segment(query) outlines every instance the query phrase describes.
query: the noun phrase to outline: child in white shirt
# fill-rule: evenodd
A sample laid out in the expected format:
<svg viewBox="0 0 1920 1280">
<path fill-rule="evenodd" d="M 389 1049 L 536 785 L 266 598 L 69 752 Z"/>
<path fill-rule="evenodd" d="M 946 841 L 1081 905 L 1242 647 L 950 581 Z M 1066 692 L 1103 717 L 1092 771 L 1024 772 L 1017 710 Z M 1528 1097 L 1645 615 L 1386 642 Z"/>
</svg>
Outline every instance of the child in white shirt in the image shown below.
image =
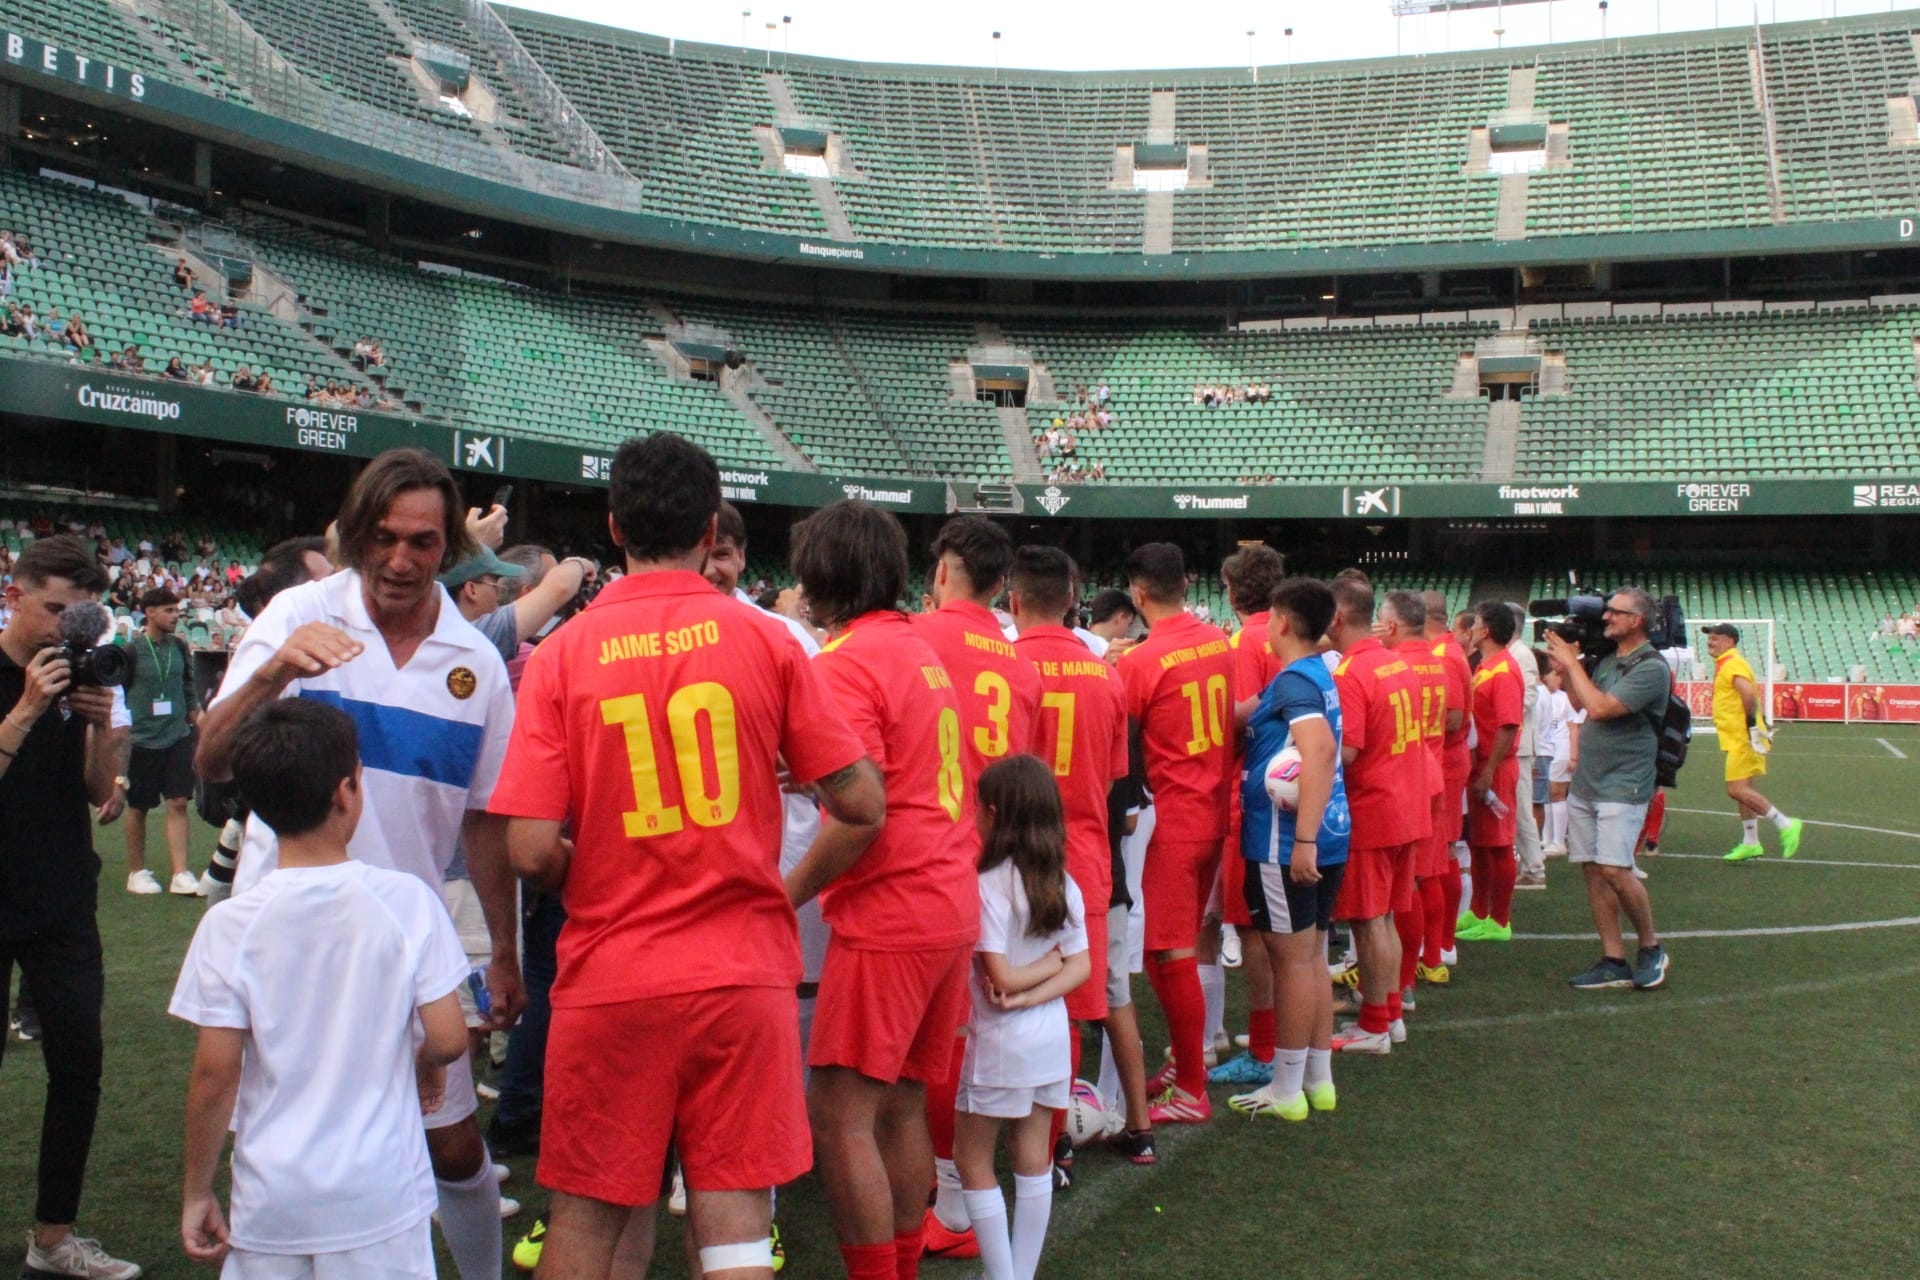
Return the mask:
<svg viewBox="0 0 1920 1280">
<path fill-rule="evenodd" d="M 1091 975 L 1084 901 L 1065 869 L 1065 823 L 1058 787 L 1048 767 L 1031 755 L 1019 755 L 996 763 L 983 772 L 979 785 L 981 931 L 971 978 L 972 1008 L 966 1052 L 956 1098 L 955 1160 L 988 1280 L 1033 1280 L 1050 1216 L 1053 1175 L 1049 1136 L 1054 1111 L 1068 1106 L 1071 1085 L 1070 1026 L 1063 997 Z M 1003 1121 L 1012 1121 L 1008 1143 L 1016 1190 L 1016 1210 L 1009 1235 L 1006 1206 L 994 1172 L 994 1149 Z"/>
<path fill-rule="evenodd" d="M 241 795 L 279 838 L 279 867 L 249 891 L 211 907 L 195 932 L 169 1011 L 201 1028 L 188 1098 L 182 1237 L 186 1253 L 198 1263 L 223 1262 L 224 1280 L 425 1280 L 435 1275 L 429 1219 L 438 1201 L 420 1119 L 443 1101 L 446 1065 L 466 1051 L 466 1032 L 455 992 L 467 975 L 466 960 L 444 907 L 419 879 L 349 859 L 346 847 L 362 812 L 357 734 L 349 716 L 318 701 L 289 698 L 257 710 L 234 735 L 233 770 Z M 230 1231 L 213 1192 L 213 1177 L 229 1126 L 234 1132 Z"/>
<path fill-rule="evenodd" d="M 1556 857 L 1566 853 L 1567 801 L 1572 774 L 1578 760 L 1578 736 L 1581 723 L 1586 719 L 1586 711 L 1575 711 L 1563 688 L 1564 676 L 1550 667 L 1543 676 L 1544 693 L 1537 705 L 1549 708 L 1544 714 L 1549 718 L 1543 735 L 1538 738 L 1540 754 L 1549 758 L 1549 797 L 1546 807 L 1546 821 L 1541 827 L 1544 853 Z"/>
</svg>

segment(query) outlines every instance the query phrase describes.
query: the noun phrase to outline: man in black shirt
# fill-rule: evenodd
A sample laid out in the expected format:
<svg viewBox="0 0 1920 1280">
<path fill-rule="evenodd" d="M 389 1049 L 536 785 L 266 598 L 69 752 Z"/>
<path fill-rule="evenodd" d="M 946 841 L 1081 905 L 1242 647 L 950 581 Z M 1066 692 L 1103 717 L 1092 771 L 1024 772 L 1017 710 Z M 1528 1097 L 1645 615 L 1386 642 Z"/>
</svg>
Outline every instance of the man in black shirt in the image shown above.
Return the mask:
<svg viewBox="0 0 1920 1280">
<path fill-rule="evenodd" d="M 38 1198 L 26 1256 L 27 1272 L 128 1280 L 140 1271 L 73 1232 L 99 1100 L 102 1060 L 101 1015 L 104 985 L 101 945 L 95 915 L 99 860 L 92 847 L 89 805 L 107 803 L 115 794 L 119 748 L 108 728 L 113 698 L 105 687 L 73 687 L 71 666 L 58 652 L 60 615 L 67 607 L 96 599 L 107 583 L 90 550 L 77 537 L 39 539 L 20 555 L 4 594 L 12 615 L 0 635 L 0 825 L 0 989 L 8 985 L 16 962 L 31 985 L 42 1023 L 48 1084 L 38 1168 Z"/>
</svg>

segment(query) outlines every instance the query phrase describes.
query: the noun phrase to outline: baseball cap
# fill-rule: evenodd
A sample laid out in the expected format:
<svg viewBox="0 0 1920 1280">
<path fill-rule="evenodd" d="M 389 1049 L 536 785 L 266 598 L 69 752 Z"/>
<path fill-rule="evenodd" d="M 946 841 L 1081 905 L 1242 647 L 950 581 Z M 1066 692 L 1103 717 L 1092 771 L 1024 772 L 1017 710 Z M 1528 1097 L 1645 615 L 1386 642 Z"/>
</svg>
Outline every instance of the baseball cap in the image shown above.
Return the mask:
<svg viewBox="0 0 1920 1280">
<path fill-rule="evenodd" d="M 1720 635 L 1728 638 L 1737 644 L 1740 639 L 1740 633 L 1737 627 L 1729 623 L 1714 623 L 1700 628 L 1703 635 Z"/>
<path fill-rule="evenodd" d="M 503 578 L 517 578 L 526 574 L 524 567 L 503 561 L 490 549 L 481 546 L 475 554 L 461 561 L 441 576 L 441 583 L 452 591 L 467 583 L 486 576 L 495 576 Z"/>
</svg>

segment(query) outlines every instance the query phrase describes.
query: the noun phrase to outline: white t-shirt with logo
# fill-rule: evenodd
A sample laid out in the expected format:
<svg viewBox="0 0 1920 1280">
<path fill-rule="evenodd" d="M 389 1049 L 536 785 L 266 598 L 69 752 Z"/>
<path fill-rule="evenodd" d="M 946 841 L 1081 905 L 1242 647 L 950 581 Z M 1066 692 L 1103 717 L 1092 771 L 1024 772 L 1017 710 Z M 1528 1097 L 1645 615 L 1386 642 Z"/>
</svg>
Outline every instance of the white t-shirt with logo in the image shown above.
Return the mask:
<svg viewBox="0 0 1920 1280">
<path fill-rule="evenodd" d="M 425 1143 L 414 1065 L 420 1034 L 415 1010 L 456 990 L 468 967 L 442 901 L 414 876 L 351 861 L 333 866 L 276 870 L 252 888 L 210 908 L 196 931 L 169 1007 L 170 1014 L 197 1025 L 245 1031 L 246 1041 L 236 1107 L 230 1223 L 233 1247 L 263 1253 L 305 1255 L 358 1249 L 414 1227 L 434 1212 L 437 1195 Z"/>
<path fill-rule="evenodd" d="M 1068 1081 L 1071 1074 L 1069 1024 L 1064 997 L 1030 1008 L 1007 1010 L 992 1005 L 987 997 L 985 970 L 978 953 L 1000 953 L 1015 970 L 1040 959 L 1057 946 L 1064 957 L 1088 950 L 1083 897 L 1071 877 L 1066 878 L 1067 920 L 1060 930 L 1036 938 L 1027 932 L 1030 915 L 1025 889 L 1017 868 L 1010 859 L 979 875 L 981 928 L 970 975 L 972 1007 L 962 1078 L 971 1085 L 993 1088 L 1034 1087 Z"/>
<path fill-rule="evenodd" d="M 215 706 L 245 684 L 303 623 L 318 622 L 337 627 L 366 647 L 359 656 L 321 675 L 292 681 L 281 696 L 314 698 L 349 713 L 358 728 L 366 809 L 348 850 L 357 860 L 413 874 L 437 890 L 453 857 L 465 812 L 485 810 L 501 767 L 513 721 L 514 704 L 505 664 L 498 650 L 464 619 L 442 587 L 435 627 L 403 667 L 395 668 L 387 645 L 366 611 L 359 573 L 350 570 L 282 591 L 263 609 L 234 652 Z M 277 842 L 263 822 L 250 817 L 233 892 L 243 893 L 277 866 Z"/>
</svg>

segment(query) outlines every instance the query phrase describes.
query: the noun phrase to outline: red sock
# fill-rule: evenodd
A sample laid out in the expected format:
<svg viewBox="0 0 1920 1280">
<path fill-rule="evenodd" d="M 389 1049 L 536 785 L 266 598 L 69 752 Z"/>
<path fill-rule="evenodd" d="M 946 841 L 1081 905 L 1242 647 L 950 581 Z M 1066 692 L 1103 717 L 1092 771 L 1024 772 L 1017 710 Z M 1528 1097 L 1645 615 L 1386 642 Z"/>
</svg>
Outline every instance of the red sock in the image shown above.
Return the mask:
<svg viewBox="0 0 1920 1280">
<path fill-rule="evenodd" d="M 1484 919 L 1488 916 L 1492 885 L 1492 874 L 1488 865 L 1488 851 L 1482 847 L 1471 847 L 1472 893 L 1470 911 L 1475 917 Z"/>
<path fill-rule="evenodd" d="M 960 1073 L 964 1062 L 966 1039 L 965 1035 L 956 1035 L 953 1040 L 949 1069 L 944 1079 L 926 1083 L 925 1089 L 926 1120 L 935 1158 L 951 1160 L 953 1155 L 955 1123 L 955 1103 Z"/>
<path fill-rule="evenodd" d="M 1150 965 L 1151 981 L 1163 1010 L 1174 1052 L 1177 1086 L 1192 1097 L 1205 1095 L 1206 1069 L 1204 1061 L 1205 1005 L 1197 970 L 1197 957 L 1188 956 Z"/>
<path fill-rule="evenodd" d="M 917 1280 L 920 1262 L 924 1251 L 924 1218 L 910 1230 L 896 1233 L 893 1245 L 896 1280 Z"/>
<path fill-rule="evenodd" d="M 1277 1012 L 1275 1008 L 1249 1010 L 1249 1053 L 1256 1060 L 1263 1063 L 1273 1063 L 1276 1053 L 1277 1027 Z"/>
<path fill-rule="evenodd" d="M 1384 1033 L 1388 1031 L 1392 1020 L 1387 1004 L 1363 1003 L 1359 1019 L 1360 1028 L 1370 1033 Z"/>
<path fill-rule="evenodd" d="M 1441 953 L 1452 917 L 1448 913 L 1444 883 L 1447 876 L 1443 874 L 1427 878 L 1420 882 L 1420 909 L 1423 915 L 1423 944 L 1420 962 L 1432 969 L 1441 963 Z M 1456 867 L 1453 876 L 1457 892 L 1458 872 Z"/>
<path fill-rule="evenodd" d="M 1445 949 L 1453 949 L 1457 946 L 1456 930 L 1463 893 L 1463 878 L 1457 859 L 1449 856 L 1449 871 L 1440 878 L 1443 901 L 1443 932 Z"/>
<path fill-rule="evenodd" d="M 1516 884 L 1517 862 L 1514 852 L 1510 849 L 1489 851 L 1491 887 L 1490 902 L 1491 917 L 1496 924 L 1503 926 L 1510 924 L 1512 902 Z"/>
<path fill-rule="evenodd" d="M 1666 811 L 1666 799 L 1664 791 L 1658 789 L 1650 802 L 1640 838 L 1650 845 L 1657 845 L 1662 833 Z"/>
<path fill-rule="evenodd" d="M 1386 1003 L 1389 1023 L 1400 1020 L 1403 1016 L 1403 993 L 1397 990 L 1390 994 Z"/>
<path fill-rule="evenodd" d="M 897 1247 L 893 1241 L 873 1244 L 844 1244 L 839 1246 L 849 1280 L 898 1280 Z"/>
<path fill-rule="evenodd" d="M 1395 928 L 1401 943 L 1402 955 L 1399 973 L 1399 989 L 1403 991 L 1413 985 L 1416 979 L 1416 967 L 1420 961 L 1425 921 L 1420 900 L 1417 896 L 1411 910 L 1394 912 Z"/>
</svg>

